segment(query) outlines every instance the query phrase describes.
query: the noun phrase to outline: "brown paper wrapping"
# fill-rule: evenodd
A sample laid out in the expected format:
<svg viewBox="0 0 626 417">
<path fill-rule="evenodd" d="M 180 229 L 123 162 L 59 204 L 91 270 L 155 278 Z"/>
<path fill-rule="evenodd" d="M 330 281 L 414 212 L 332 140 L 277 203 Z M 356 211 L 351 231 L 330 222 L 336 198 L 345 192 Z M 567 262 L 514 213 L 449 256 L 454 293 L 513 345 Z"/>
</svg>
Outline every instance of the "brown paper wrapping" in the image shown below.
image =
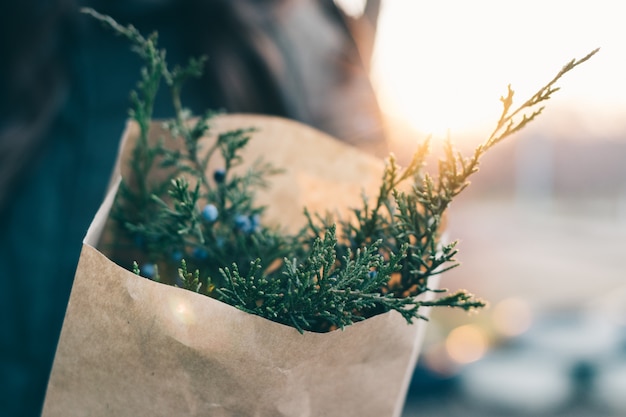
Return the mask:
<svg viewBox="0 0 626 417">
<path fill-rule="evenodd" d="M 98 416 L 222 416 L 367 417 L 400 416 L 425 326 L 423 321 L 410 326 L 396 311 L 383 314 L 330 333 L 299 333 L 294 329 L 247 313 L 208 297 L 141 278 L 115 264 L 97 249 L 119 181 L 118 175 L 85 238 L 48 387 L 43 413 L 47 417 Z M 379 185 L 383 167 L 381 162 L 304 125 L 273 117 L 233 115 L 221 117 L 213 123 L 215 131 L 253 126 L 259 129 L 250 143 L 244 159 L 252 161 L 257 155 L 288 171 L 272 181 L 272 187 L 258 199 L 269 206 L 265 220 L 292 227 L 303 224 L 302 208 L 306 206 L 315 212 L 357 206 L 363 190 L 373 196 Z M 137 129 L 129 124 L 122 143 L 130 142 Z"/>
</svg>

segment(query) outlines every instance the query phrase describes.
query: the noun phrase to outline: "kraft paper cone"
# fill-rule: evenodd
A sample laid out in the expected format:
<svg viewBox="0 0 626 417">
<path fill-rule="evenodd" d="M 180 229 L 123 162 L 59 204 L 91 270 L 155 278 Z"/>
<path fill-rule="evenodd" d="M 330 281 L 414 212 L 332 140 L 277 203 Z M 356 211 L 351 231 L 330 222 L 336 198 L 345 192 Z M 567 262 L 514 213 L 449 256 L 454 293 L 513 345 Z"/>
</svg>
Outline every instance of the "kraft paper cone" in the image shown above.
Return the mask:
<svg viewBox="0 0 626 417">
<path fill-rule="evenodd" d="M 141 278 L 112 262 L 96 248 L 107 226 L 107 219 L 119 181 L 118 177 L 93 221 L 85 239 L 49 383 L 43 414 L 48 417 L 97 416 L 295 416 L 379 417 L 400 415 L 425 328 L 425 321 L 410 325 L 396 312 L 386 313 L 329 333 L 299 333 L 294 329 L 247 313 L 208 297 Z M 313 211 L 355 206 L 359 202 L 362 189 L 374 195 L 380 183 L 382 163 L 319 132 L 292 121 L 260 116 L 225 116 L 213 123 L 217 131 L 253 126 L 258 128 L 244 158 L 251 161 L 257 155 L 288 171 L 273 181 L 272 186 L 260 199 L 268 205 L 267 220 L 291 227 L 303 224 L 302 207 L 307 206 Z M 129 125 L 124 143 L 131 141 L 135 126 Z M 336 202 L 336 207 L 328 207 L 328 201 Z"/>
</svg>

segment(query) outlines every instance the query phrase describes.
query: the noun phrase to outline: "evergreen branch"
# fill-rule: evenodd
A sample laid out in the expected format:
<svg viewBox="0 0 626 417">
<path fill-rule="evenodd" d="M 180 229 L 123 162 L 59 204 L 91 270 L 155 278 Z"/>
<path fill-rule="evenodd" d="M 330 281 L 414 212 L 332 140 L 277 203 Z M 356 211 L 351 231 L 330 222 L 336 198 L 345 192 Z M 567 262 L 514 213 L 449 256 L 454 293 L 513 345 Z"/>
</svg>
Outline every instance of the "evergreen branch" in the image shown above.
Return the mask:
<svg viewBox="0 0 626 417">
<path fill-rule="evenodd" d="M 415 303 L 421 307 L 442 307 L 442 306 L 462 309 L 466 311 L 470 311 L 480 309 L 485 307 L 488 305 L 485 301 L 478 299 L 472 294 L 464 290 L 460 290 L 456 292 L 434 300 L 420 301 Z"/>
<path fill-rule="evenodd" d="M 503 112 L 494 130 L 485 143 L 481 148 L 481 152 L 483 153 L 490 148 L 511 134 L 521 129 L 536 117 L 544 109 L 542 108 L 536 111 L 529 117 L 524 118 L 518 123 L 514 123 L 514 117 L 526 110 L 531 108 L 551 98 L 552 94 L 560 90 L 555 85 L 563 76 L 578 66 L 587 61 L 599 51 L 598 47 L 582 58 L 570 60 L 551 80 L 517 108 L 510 112 L 513 102 L 514 92 L 509 84 L 506 97 L 500 97 L 503 104 Z M 505 125 L 507 126 L 504 132 L 499 134 Z"/>
<path fill-rule="evenodd" d="M 292 326 L 299 331 L 330 331 L 394 309 L 410 323 L 415 319 L 425 319 L 422 308 L 446 306 L 470 311 L 484 306 L 485 302 L 464 291 L 450 292 L 430 288 L 428 279 L 458 266 L 456 243 L 441 243 L 442 221 L 451 201 L 469 185 L 469 177 L 478 171 L 480 159 L 487 150 L 526 126 L 542 113 L 544 104 L 559 88 L 555 85 L 564 75 L 593 56 L 597 49 L 578 60 L 572 60 L 544 86 L 518 107 L 513 106 L 514 92 L 510 86 L 501 100 L 503 108 L 493 132 L 468 158 L 458 152 L 450 139 L 446 140 L 436 176 L 424 171 L 430 137 L 420 144 L 407 168 L 401 168 L 392 154 L 387 160 L 376 199 L 371 202 L 363 195 L 361 207 L 352 209 L 352 219 L 337 219 L 304 210 L 307 225 L 297 235 L 286 235 L 280 230 L 264 226 L 262 220 L 264 208 L 255 203 L 255 191 L 268 185 L 267 178 L 278 173 L 277 169 L 259 160 L 243 173 L 237 169 L 243 162 L 242 151 L 248 144 L 255 129 L 243 128 L 219 134 L 202 150 L 200 139 L 207 136 L 214 113 L 208 112 L 195 123 L 190 122 L 192 115 L 181 103 L 181 90 L 187 79 L 201 76 L 205 58 L 191 59 L 186 67 L 168 68 L 165 52 L 157 48 L 157 34 L 145 38 L 132 26 L 124 26 L 90 9 L 82 10 L 130 41 L 133 49 L 145 61 L 136 90 L 131 93 L 131 116 L 140 126 L 140 135 L 129 162 L 135 183 L 124 178 L 112 214 L 129 241 L 139 238 L 139 247 L 152 263 L 139 267 L 136 262 L 130 267 L 136 274 L 160 280 L 159 265 L 165 276 L 175 262 L 180 264 L 172 284 L 219 299 L 244 311 Z M 182 141 L 183 147 L 175 150 L 165 148 L 164 141 L 149 142 L 149 130 L 155 98 L 162 79 L 170 90 L 175 116 L 166 125 L 171 136 Z M 164 181 L 149 182 L 154 169 L 167 169 Z M 216 156 L 224 165 L 211 173 L 208 168 Z M 428 292 L 440 294 L 435 300 L 419 300 L 418 296 Z"/>
<path fill-rule="evenodd" d="M 202 285 L 200 281 L 199 274 L 199 269 L 192 273 L 188 271 L 186 261 L 181 259 L 181 266 L 178 270 L 178 276 L 181 282 L 181 288 L 192 291 L 198 293 Z"/>
</svg>

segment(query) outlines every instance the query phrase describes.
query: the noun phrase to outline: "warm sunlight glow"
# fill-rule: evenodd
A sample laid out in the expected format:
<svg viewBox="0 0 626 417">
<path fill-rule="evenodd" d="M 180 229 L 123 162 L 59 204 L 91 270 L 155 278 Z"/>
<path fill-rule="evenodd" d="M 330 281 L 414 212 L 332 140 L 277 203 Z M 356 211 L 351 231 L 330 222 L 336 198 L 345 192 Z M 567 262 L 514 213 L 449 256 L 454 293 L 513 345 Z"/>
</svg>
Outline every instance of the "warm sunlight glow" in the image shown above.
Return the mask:
<svg viewBox="0 0 626 417">
<path fill-rule="evenodd" d="M 172 315 L 176 320 L 182 324 L 186 325 L 190 325 L 195 323 L 195 315 L 192 309 L 189 308 L 184 299 L 176 297 L 169 298 L 169 304 Z"/>
<path fill-rule="evenodd" d="M 577 123 L 588 121 L 589 127 L 599 132 L 613 122 L 622 125 L 626 109 L 626 59 L 624 43 L 626 27 L 622 22 L 621 3 L 616 1 L 574 2 L 555 0 L 548 2 L 537 0 L 506 2 L 495 0 L 442 0 L 436 1 L 388 0 L 383 2 L 373 66 L 373 77 L 384 112 L 409 124 L 421 134 L 431 133 L 437 138 L 444 137 L 449 130 L 453 139 L 470 135 L 482 137 L 489 133 L 499 115 L 500 109 L 499 97 L 506 92 L 507 85 L 511 83 L 519 100 L 525 99 L 548 81 L 569 59 L 582 57 L 597 47 L 603 48 L 589 64 L 570 75 L 561 83 L 562 90 L 549 104 L 551 115 L 544 123 L 568 123 L 563 119 L 574 110 Z M 592 123 L 602 113 L 603 126 Z"/>
<path fill-rule="evenodd" d="M 482 329 L 475 325 L 470 324 L 457 327 L 451 331 L 445 342 L 446 350 L 451 359 L 460 364 L 467 364 L 481 359 L 487 351 L 488 347 L 488 341 L 487 337 Z"/>
<path fill-rule="evenodd" d="M 363 14 L 366 4 L 366 0 L 335 0 L 335 3 L 341 7 L 348 15 L 352 17 L 357 18 Z"/>
</svg>

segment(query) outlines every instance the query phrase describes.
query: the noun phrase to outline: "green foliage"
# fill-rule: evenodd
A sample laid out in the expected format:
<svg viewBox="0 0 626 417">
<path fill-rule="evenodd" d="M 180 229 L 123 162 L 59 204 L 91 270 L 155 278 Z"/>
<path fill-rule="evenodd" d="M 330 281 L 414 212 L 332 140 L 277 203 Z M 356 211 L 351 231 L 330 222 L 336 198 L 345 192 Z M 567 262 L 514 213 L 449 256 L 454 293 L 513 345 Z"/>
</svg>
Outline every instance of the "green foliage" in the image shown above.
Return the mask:
<svg viewBox="0 0 626 417">
<path fill-rule="evenodd" d="M 480 159 L 487 150 L 524 127 L 543 111 L 541 105 L 557 91 L 555 84 L 562 76 L 594 55 L 597 50 L 578 60 L 572 60 L 545 86 L 518 107 L 513 107 L 513 90 L 509 87 L 506 96 L 501 98 L 503 110 L 495 129 L 484 144 L 478 146 L 470 158 L 457 153 L 451 141 L 445 143 L 445 152 L 435 177 L 423 169 L 429 150 L 429 139 L 419 146 L 410 164 L 402 170 L 392 155 L 387 162 L 377 197 L 373 204 L 364 197 L 362 206 L 353 210 L 353 219 L 339 219 L 305 211 L 309 223 L 299 234 L 289 235 L 280 230 L 267 227 L 261 222 L 264 208 L 255 204 L 255 190 L 267 185 L 267 178 L 281 171 L 259 161 L 243 174 L 236 170 L 242 163 L 241 152 L 252 138 L 253 129 L 241 129 L 221 134 L 212 142 L 199 140 L 210 133 L 212 112 L 192 122 L 190 112 L 182 107 L 180 96 L 182 86 L 187 78 L 200 76 L 205 59 L 191 60 L 186 67 L 169 70 L 164 51 L 157 48 L 157 34 L 145 38 L 132 26 L 124 27 L 88 8 L 88 13 L 128 39 L 145 63 L 136 91 L 131 93 L 130 117 L 139 124 L 140 134 L 130 160 L 131 178 L 124 178 L 112 215 L 128 241 L 139 241 L 140 249 L 148 261 L 161 266 L 157 275 L 165 282 L 219 299 L 244 311 L 292 326 L 299 331 L 329 331 L 394 309 L 409 322 L 422 317 L 422 307 L 444 306 L 470 310 L 484 306 L 484 302 L 463 291 L 451 292 L 429 288 L 429 278 L 455 267 L 456 242 L 444 243 L 441 236 L 444 214 L 451 201 L 468 186 L 470 176 L 478 170 Z M 150 143 L 149 132 L 153 104 L 162 79 L 170 90 L 176 116 L 165 124 L 169 132 L 182 145 L 173 150 L 165 146 L 165 139 Z M 211 175 L 209 167 L 216 157 L 224 164 Z M 152 180 L 154 172 L 167 175 L 157 181 Z M 417 297 L 434 292 L 438 297 Z M 129 267 L 139 274 L 137 263 Z"/>
<path fill-rule="evenodd" d="M 185 260 L 181 260 L 181 266 L 178 270 L 178 275 L 181 283 L 180 287 L 198 293 L 202 285 L 199 277 L 200 275 L 199 270 L 195 270 L 195 272 L 188 272 L 187 265 Z"/>
</svg>

